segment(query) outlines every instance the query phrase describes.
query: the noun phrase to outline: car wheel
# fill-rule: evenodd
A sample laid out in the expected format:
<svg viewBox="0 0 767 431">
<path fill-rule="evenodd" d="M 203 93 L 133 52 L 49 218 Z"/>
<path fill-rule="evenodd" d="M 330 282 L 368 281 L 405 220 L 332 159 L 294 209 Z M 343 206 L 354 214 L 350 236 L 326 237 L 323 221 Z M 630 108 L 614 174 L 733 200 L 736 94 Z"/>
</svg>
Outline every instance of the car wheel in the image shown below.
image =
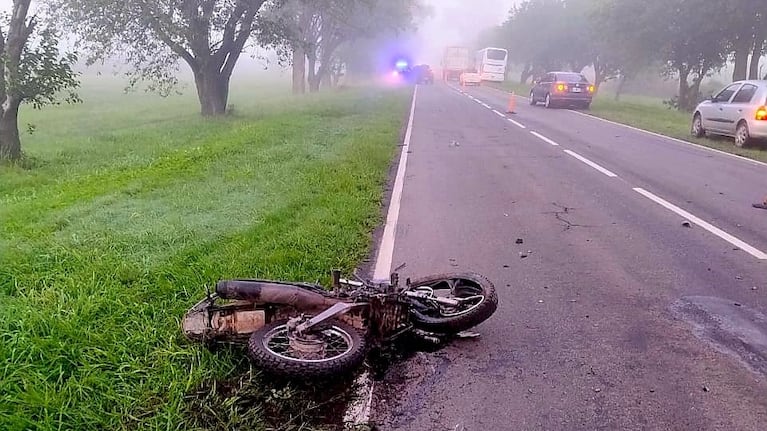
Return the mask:
<svg viewBox="0 0 767 431">
<path fill-rule="evenodd" d="M 702 122 L 702 118 L 700 113 L 696 113 L 693 118 L 691 129 L 691 133 L 694 137 L 699 138 L 704 137 L 706 133 L 703 127 Z"/>
<path fill-rule="evenodd" d="M 735 138 L 735 145 L 738 147 L 746 147 L 750 145 L 752 140 L 750 136 L 750 132 L 747 124 L 745 121 L 741 121 L 738 125 L 736 129 Z"/>
<path fill-rule="evenodd" d="M 550 94 L 547 94 L 545 97 L 544 106 L 548 109 L 550 109 L 554 107 L 553 104 L 553 102 L 550 96 Z"/>
<path fill-rule="evenodd" d="M 535 98 L 534 93 L 535 92 L 531 91 L 529 97 L 529 102 L 531 106 L 535 106 L 538 104 L 536 99 Z"/>
</svg>

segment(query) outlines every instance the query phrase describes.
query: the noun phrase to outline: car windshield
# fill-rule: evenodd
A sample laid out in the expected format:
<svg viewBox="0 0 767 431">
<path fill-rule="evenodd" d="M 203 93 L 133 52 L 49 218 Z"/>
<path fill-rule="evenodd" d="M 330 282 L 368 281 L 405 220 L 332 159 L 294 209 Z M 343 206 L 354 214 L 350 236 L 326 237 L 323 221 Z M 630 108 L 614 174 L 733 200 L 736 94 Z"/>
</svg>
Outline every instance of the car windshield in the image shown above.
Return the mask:
<svg viewBox="0 0 767 431">
<path fill-rule="evenodd" d="M 584 76 L 580 74 L 572 73 L 556 73 L 557 80 L 569 83 L 589 83 L 588 79 Z"/>
</svg>

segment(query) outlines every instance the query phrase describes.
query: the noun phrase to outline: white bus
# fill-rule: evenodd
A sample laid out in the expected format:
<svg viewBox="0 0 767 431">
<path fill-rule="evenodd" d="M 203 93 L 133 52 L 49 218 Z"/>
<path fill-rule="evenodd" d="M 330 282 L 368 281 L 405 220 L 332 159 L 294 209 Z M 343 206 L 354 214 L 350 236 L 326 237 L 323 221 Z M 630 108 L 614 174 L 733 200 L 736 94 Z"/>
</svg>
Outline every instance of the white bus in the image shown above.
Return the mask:
<svg viewBox="0 0 767 431">
<path fill-rule="evenodd" d="M 508 57 L 508 53 L 507 49 L 489 47 L 478 51 L 476 54 L 475 66 L 483 81 L 500 82 L 504 82 Z"/>
</svg>

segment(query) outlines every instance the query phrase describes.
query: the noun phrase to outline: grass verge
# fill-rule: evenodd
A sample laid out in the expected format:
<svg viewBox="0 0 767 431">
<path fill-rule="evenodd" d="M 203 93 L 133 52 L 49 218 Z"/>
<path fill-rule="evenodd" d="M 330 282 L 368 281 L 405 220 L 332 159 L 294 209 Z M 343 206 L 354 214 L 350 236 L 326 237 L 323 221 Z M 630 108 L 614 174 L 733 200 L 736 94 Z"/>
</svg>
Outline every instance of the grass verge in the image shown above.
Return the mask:
<svg viewBox="0 0 767 431">
<path fill-rule="evenodd" d="M 351 269 L 365 256 L 370 245 L 370 232 L 378 224 L 383 186 L 407 106 L 407 91 L 361 90 L 289 100 L 275 93 L 254 103 L 242 97 L 233 118 L 204 121 L 198 117 L 192 95 L 163 101 L 143 95 L 104 97 L 105 89 L 86 93 L 86 104 L 27 114 L 25 120 L 40 122 L 39 133 L 24 142 L 32 168 L 0 166 L 0 362 L 0 430 L 259 429 L 280 425 L 284 430 L 304 425 L 300 416 L 289 424 L 275 424 L 280 406 L 303 403 L 303 411 L 317 407 L 319 402 L 300 399 L 290 387 L 267 385 L 248 365 L 240 349 L 228 348 L 214 353 L 184 340 L 179 334 L 179 320 L 185 310 L 203 295 L 206 287 L 221 277 L 258 277 L 297 280 L 323 279 L 331 267 Z M 249 87 L 233 93 L 266 91 Z"/>
<path fill-rule="evenodd" d="M 670 109 L 664 105 L 660 99 L 647 97 L 626 95 L 618 102 L 610 95 L 599 95 L 594 101 L 590 110 L 590 114 L 601 118 L 694 143 L 707 147 L 767 163 L 767 152 L 757 147 L 751 148 L 741 148 L 735 147 L 731 139 L 715 137 L 699 139 L 691 136 L 690 131 L 691 114 Z M 530 86 L 508 81 L 497 87 L 512 92 L 525 98 L 530 92 Z"/>
</svg>

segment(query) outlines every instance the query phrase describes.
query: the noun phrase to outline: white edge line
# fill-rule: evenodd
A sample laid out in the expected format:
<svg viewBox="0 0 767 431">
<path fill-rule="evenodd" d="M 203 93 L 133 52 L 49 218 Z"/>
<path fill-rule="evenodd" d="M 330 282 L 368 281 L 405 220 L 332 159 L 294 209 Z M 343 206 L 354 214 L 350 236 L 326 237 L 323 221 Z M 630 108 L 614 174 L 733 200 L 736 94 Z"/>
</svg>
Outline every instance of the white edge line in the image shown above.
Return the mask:
<svg viewBox="0 0 767 431">
<path fill-rule="evenodd" d="M 414 88 L 409 120 L 401 152 L 400 159 L 393 189 L 386 221 L 376 261 L 374 272 L 374 279 L 379 280 L 385 280 L 389 278 L 392 265 L 396 230 L 398 221 L 405 175 L 412 132 L 418 87 Z"/>
<path fill-rule="evenodd" d="M 767 163 L 719 150 L 691 142 L 643 129 L 620 123 L 596 116 L 573 110 L 569 111 L 582 116 L 591 118 L 614 125 L 626 128 L 632 130 L 686 145 L 695 147 L 704 150 L 744 161 L 755 165 L 767 167 Z"/>
<path fill-rule="evenodd" d="M 526 126 L 510 118 L 507 118 L 508 121 L 520 128 L 525 129 L 526 129 Z"/>
<path fill-rule="evenodd" d="M 577 159 L 600 172 L 609 177 L 613 178 L 618 177 L 618 175 L 609 170 L 590 160 L 570 150 L 564 150 L 565 153 Z"/>
<path fill-rule="evenodd" d="M 642 188 L 634 188 L 633 190 L 656 203 L 710 232 L 760 260 L 767 260 L 767 254 L 705 221 L 682 209 Z"/>
<path fill-rule="evenodd" d="M 506 118 L 505 114 L 502 113 L 494 109 L 493 108 L 493 112 L 497 115 L 503 118 Z"/>
<path fill-rule="evenodd" d="M 559 146 L 559 144 L 548 138 L 534 131 L 530 131 L 531 134 L 548 143 L 552 145 L 553 146 Z"/>
<path fill-rule="evenodd" d="M 369 423 L 373 396 L 374 382 L 370 377 L 368 371 L 365 371 L 356 379 L 355 384 L 357 386 L 356 397 L 350 404 L 344 415 L 343 420 L 344 424 L 361 425 L 365 425 Z"/>
<path fill-rule="evenodd" d="M 492 107 L 484 102 L 480 101 L 480 104 L 484 107 L 488 109 L 492 109 Z"/>
</svg>

